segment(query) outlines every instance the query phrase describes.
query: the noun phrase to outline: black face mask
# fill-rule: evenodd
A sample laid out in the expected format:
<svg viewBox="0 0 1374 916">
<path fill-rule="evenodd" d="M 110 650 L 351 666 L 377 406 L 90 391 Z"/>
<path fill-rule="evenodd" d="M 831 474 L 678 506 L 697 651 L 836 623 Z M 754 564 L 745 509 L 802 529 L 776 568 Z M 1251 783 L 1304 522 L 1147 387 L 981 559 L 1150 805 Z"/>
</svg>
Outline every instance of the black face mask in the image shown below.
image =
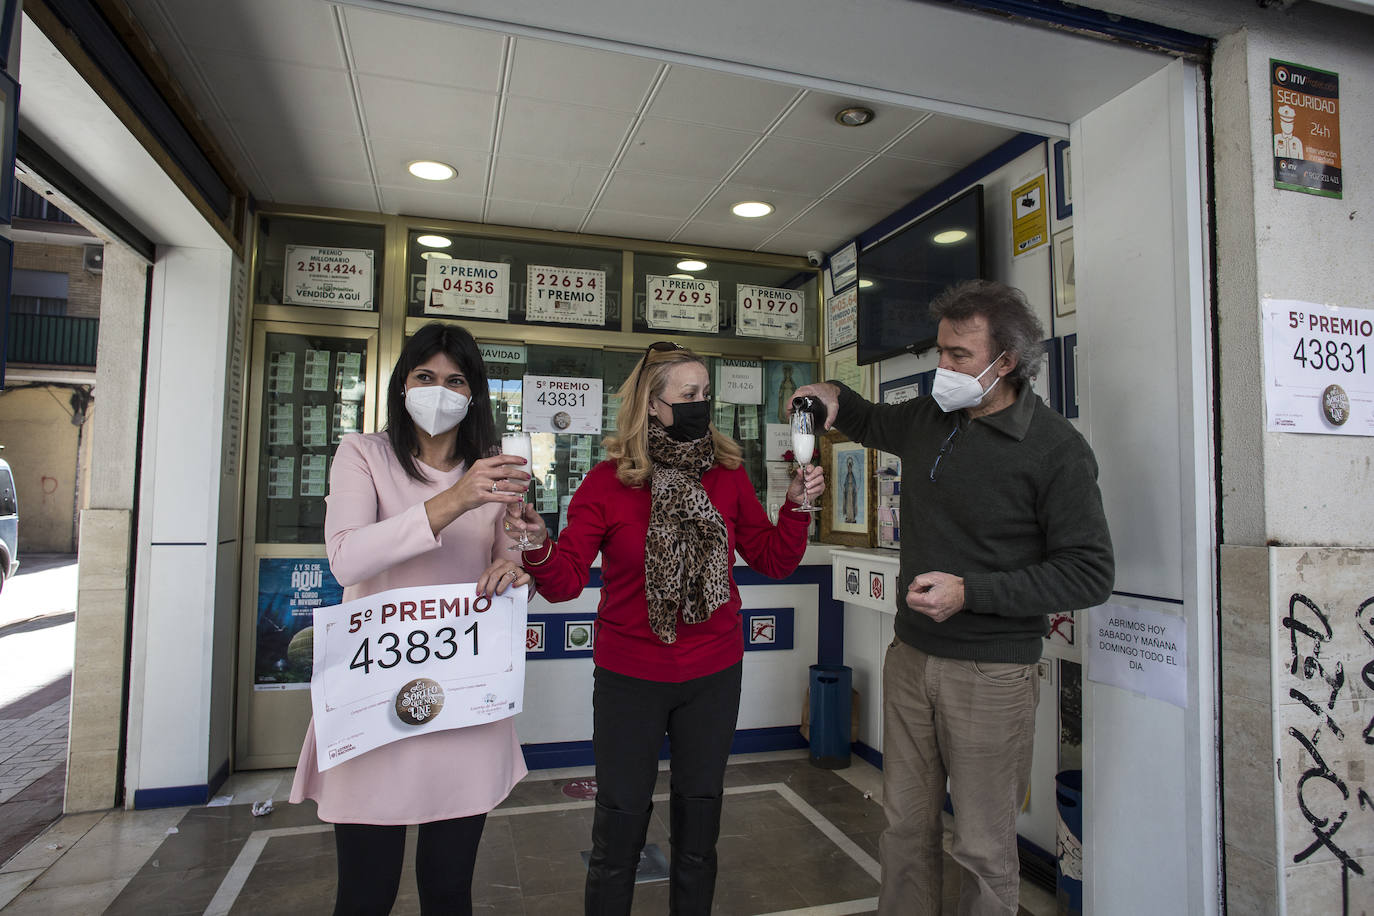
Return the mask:
<svg viewBox="0 0 1374 916">
<path fill-rule="evenodd" d="M 686 402 L 668 404 L 672 411 L 673 423 L 665 428 L 670 438 L 680 442 L 694 441 L 708 434 L 710 419 L 710 403 L 706 401 L 690 401 Z"/>
</svg>

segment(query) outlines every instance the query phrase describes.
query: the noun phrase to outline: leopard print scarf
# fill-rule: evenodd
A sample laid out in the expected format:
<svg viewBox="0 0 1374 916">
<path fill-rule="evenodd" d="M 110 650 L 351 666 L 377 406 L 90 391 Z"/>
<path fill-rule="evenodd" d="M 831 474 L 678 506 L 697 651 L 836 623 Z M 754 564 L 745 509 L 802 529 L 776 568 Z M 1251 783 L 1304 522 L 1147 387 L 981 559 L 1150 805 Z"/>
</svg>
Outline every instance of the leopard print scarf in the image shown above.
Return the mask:
<svg viewBox="0 0 1374 916">
<path fill-rule="evenodd" d="M 678 442 L 670 438 L 661 424 L 651 420 L 648 430 L 648 454 L 654 464 L 650 483 L 651 507 L 649 526 L 645 544 L 645 576 L 649 623 L 656 636 L 667 645 L 677 640 L 677 619 L 680 611 L 684 624 L 702 623 L 729 599 L 730 558 L 726 526 L 701 484 L 701 475 L 715 463 L 714 446 L 710 435 L 688 442 Z"/>
</svg>

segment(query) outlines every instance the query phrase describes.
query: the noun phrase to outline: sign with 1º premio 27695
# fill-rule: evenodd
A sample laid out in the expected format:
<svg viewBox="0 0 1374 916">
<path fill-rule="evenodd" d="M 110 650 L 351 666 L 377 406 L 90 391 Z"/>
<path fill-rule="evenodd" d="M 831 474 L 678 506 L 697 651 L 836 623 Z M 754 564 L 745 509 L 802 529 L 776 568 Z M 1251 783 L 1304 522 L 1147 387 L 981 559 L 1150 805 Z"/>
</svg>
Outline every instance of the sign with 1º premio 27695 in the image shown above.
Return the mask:
<svg viewBox="0 0 1374 916">
<path fill-rule="evenodd" d="M 1265 340 L 1265 389 L 1268 431 L 1373 436 L 1374 428 L 1374 310 L 1336 307 L 1293 300 L 1266 299 L 1262 302 Z"/>
<path fill-rule="evenodd" d="M 319 770 L 323 771 L 370 750 L 410 736 L 496 721 L 519 713 L 523 706 L 528 588 L 522 587 L 489 596 L 478 594 L 474 582 L 390 590 L 314 611 L 314 673 L 310 684 Z"/>
</svg>

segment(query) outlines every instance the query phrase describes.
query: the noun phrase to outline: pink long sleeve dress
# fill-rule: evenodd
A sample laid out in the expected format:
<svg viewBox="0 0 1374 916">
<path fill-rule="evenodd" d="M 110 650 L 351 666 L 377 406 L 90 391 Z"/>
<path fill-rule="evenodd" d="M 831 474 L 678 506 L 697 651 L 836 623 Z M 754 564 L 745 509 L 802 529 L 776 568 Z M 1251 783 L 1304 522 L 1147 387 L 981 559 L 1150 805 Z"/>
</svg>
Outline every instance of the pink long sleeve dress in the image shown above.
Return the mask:
<svg viewBox="0 0 1374 916">
<path fill-rule="evenodd" d="M 344 587 L 344 602 L 394 588 L 475 581 L 493 559 L 514 557 L 502 528 L 503 505 L 492 503 L 463 514 L 434 537 L 422 503 L 460 480 L 466 466 L 444 472 L 419 464 L 431 482 L 421 483 L 405 476 L 385 434 L 345 435 L 337 450 L 331 471 L 325 528 L 327 549 L 333 575 Z M 386 745 L 322 772 L 318 770 L 313 719 L 304 740 L 290 796 L 292 804 L 311 798 L 317 802 L 319 817 L 326 822 L 389 825 L 415 824 L 487 813 L 501 802 L 527 772 L 511 717 L 496 722 L 414 736 Z"/>
</svg>

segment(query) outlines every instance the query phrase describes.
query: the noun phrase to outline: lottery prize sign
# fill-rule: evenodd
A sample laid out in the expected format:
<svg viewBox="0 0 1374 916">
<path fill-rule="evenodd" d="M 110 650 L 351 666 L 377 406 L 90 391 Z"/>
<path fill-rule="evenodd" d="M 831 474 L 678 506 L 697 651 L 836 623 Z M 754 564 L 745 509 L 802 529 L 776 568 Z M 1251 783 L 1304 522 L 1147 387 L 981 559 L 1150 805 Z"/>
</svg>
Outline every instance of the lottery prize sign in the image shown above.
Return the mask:
<svg viewBox="0 0 1374 916">
<path fill-rule="evenodd" d="M 314 673 L 310 684 L 319 769 L 323 771 L 380 746 L 414 735 L 487 723 L 518 714 L 523 707 L 528 588 L 508 588 L 502 595 L 479 595 L 473 583 L 394 589 L 315 611 Z"/>
<path fill-rule="evenodd" d="M 287 304 L 363 310 L 371 310 L 373 306 L 374 278 L 374 254 L 373 250 L 296 246 L 287 245 L 285 249 L 283 300 Z"/>
<path fill-rule="evenodd" d="M 498 262 L 486 262 L 455 259 L 431 259 L 426 262 L 426 294 L 424 312 L 429 315 L 478 318 L 504 321 L 509 319 L 510 265 Z"/>
<path fill-rule="evenodd" d="M 526 320 L 599 326 L 605 324 L 605 271 L 530 265 L 527 270 L 527 287 Z"/>
<path fill-rule="evenodd" d="M 738 336 L 757 337 L 794 341 L 802 341 L 804 336 L 804 310 L 805 300 L 803 291 L 742 284 L 736 284 L 736 326 Z"/>
<path fill-rule="evenodd" d="M 525 375 L 522 384 L 522 430 L 529 432 L 543 432 L 590 435 L 600 435 L 602 427 L 602 380 L 597 378 L 548 377 Z"/>
<path fill-rule="evenodd" d="M 719 281 L 692 278 L 646 275 L 645 281 L 646 305 L 646 321 L 649 327 L 656 329 L 685 331 L 715 334 L 719 329 Z"/>
<path fill-rule="evenodd" d="M 1265 382 L 1268 431 L 1373 436 L 1374 428 L 1374 310 L 1336 307 L 1293 300 L 1266 299 L 1262 302 L 1265 340 Z"/>
</svg>

